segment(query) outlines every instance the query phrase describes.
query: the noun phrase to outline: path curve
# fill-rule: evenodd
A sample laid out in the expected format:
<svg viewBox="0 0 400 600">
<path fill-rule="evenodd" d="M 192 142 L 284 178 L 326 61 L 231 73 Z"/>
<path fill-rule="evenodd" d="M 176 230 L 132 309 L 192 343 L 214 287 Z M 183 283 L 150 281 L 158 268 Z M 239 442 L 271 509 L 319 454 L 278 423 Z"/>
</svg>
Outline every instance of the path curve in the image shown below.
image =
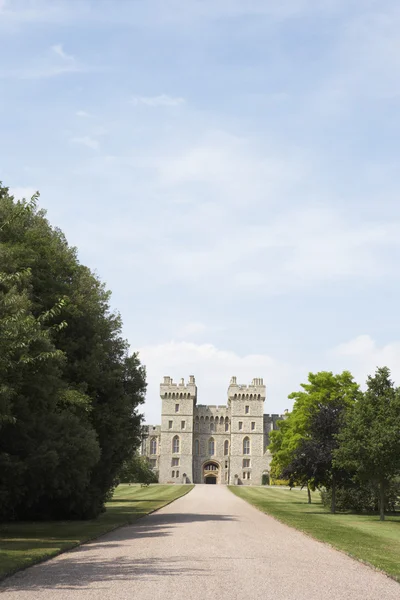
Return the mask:
<svg viewBox="0 0 400 600">
<path fill-rule="evenodd" d="M 6 580 L 1 587 L 1 600 L 77 600 L 229 600 L 319 600 L 324 597 L 333 600 L 400 600 L 400 585 L 384 575 L 266 516 L 222 486 L 197 485 L 190 493 L 133 525 L 122 528 L 40 565 L 34 566 Z"/>
</svg>

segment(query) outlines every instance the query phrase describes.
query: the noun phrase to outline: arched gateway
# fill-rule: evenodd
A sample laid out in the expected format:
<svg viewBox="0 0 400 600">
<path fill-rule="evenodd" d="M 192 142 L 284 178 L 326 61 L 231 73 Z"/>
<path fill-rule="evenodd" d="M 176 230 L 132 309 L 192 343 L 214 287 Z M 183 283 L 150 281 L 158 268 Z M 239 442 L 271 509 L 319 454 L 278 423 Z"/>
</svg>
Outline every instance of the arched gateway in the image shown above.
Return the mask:
<svg viewBox="0 0 400 600">
<path fill-rule="evenodd" d="M 209 461 L 204 464 L 203 469 L 203 478 L 205 484 L 217 484 L 219 476 L 219 466 L 217 462 L 213 461 Z"/>
</svg>

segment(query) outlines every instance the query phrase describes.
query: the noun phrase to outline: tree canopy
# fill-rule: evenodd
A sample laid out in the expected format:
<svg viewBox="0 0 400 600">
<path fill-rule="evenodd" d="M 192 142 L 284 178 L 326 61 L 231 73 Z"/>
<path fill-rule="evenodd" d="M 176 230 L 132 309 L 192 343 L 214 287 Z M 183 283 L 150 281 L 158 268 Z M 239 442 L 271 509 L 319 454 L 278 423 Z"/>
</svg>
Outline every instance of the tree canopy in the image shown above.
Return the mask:
<svg viewBox="0 0 400 600">
<path fill-rule="evenodd" d="M 14 201 L 7 188 L 0 186 L 0 518 L 88 518 L 98 515 L 116 481 L 119 469 L 139 444 L 141 419 L 138 408 L 143 401 L 146 386 L 145 371 L 136 354 L 130 355 L 127 342 L 123 338 L 121 317 L 110 309 L 110 293 L 96 276 L 78 260 L 76 249 L 69 246 L 61 230 L 50 226 L 43 211 L 37 209 L 35 196 L 31 202 Z"/>
<path fill-rule="evenodd" d="M 374 376 L 369 376 L 367 382 L 367 389 L 350 411 L 345 426 L 338 436 L 338 448 L 335 454 L 335 466 L 349 469 L 360 482 L 371 482 L 378 491 L 380 519 L 384 521 L 385 504 L 390 485 L 396 476 L 400 475 L 400 389 L 396 388 L 390 378 L 390 370 L 386 367 L 378 368 Z"/>
</svg>

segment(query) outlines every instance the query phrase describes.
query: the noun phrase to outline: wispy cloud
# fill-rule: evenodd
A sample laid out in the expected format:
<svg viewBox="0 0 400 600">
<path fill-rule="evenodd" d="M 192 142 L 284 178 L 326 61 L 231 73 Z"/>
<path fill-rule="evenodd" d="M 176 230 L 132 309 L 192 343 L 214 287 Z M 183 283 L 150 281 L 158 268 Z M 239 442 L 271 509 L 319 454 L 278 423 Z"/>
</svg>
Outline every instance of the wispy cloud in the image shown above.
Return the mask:
<svg viewBox="0 0 400 600">
<path fill-rule="evenodd" d="M 77 117 L 84 118 L 88 118 L 92 117 L 91 113 L 88 112 L 83 110 L 79 110 L 75 113 Z"/>
<path fill-rule="evenodd" d="M 61 44 L 50 46 L 50 53 L 49 51 L 44 55 L 38 57 L 30 62 L 32 63 L 20 68 L 0 70 L 0 78 L 31 79 L 44 79 L 59 76 L 68 73 L 77 73 L 89 70 L 84 66 L 71 55 L 65 53 Z"/>
<path fill-rule="evenodd" d="M 358 381 L 363 384 L 366 380 L 368 375 L 373 375 L 375 371 L 378 367 L 387 366 L 391 370 L 393 378 L 400 382 L 400 341 L 393 341 L 383 345 L 379 345 L 369 334 L 362 334 L 350 340 L 335 347 L 330 353 L 331 359 L 336 360 L 340 360 L 342 364 L 346 364 L 348 369 L 351 370 Z"/>
<path fill-rule="evenodd" d="M 161 94 L 157 96 L 136 96 L 132 97 L 131 101 L 133 105 L 143 105 L 151 107 L 174 107 L 179 106 L 185 103 L 185 99 L 182 97 L 176 97 L 165 94 Z"/>
<path fill-rule="evenodd" d="M 69 140 L 73 143 L 85 146 L 93 150 L 98 150 L 100 147 L 99 141 L 89 136 L 81 136 L 79 137 L 74 137 Z"/>
<path fill-rule="evenodd" d="M 73 61 L 75 60 L 73 56 L 66 53 L 63 49 L 63 48 L 62 44 L 56 44 L 51 47 L 52 50 L 65 61 Z"/>
</svg>

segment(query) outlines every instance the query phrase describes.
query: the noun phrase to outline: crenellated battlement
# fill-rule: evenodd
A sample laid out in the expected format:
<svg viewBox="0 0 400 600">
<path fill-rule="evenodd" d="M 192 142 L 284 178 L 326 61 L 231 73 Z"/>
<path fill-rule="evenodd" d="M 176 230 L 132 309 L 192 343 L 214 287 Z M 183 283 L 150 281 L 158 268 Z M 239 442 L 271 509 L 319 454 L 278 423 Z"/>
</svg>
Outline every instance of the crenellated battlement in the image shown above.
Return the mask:
<svg viewBox="0 0 400 600">
<path fill-rule="evenodd" d="M 171 376 L 164 376 L 164 380 L 160 385 L 160 394 L 161 398 L 181 399 L 190 398 L 197 399 L 197 389 L 195 381 L 195 377 L 191 375 L 187 383 L 182 377 L 179 383 L 175 383 Z"/>
<path fill-rule="evenodd" d="M 246 385 L 237 383 L 237 378 L 233 376 L 230 383 L 228 390 L 228 397 L 229 401 L 238 399 L 255 400 L 265 400 L 266 392 L 266 386 L 264 385 L 263 378 L 254 378 L 251 383 L 252 384 Z"/>
</svg>

